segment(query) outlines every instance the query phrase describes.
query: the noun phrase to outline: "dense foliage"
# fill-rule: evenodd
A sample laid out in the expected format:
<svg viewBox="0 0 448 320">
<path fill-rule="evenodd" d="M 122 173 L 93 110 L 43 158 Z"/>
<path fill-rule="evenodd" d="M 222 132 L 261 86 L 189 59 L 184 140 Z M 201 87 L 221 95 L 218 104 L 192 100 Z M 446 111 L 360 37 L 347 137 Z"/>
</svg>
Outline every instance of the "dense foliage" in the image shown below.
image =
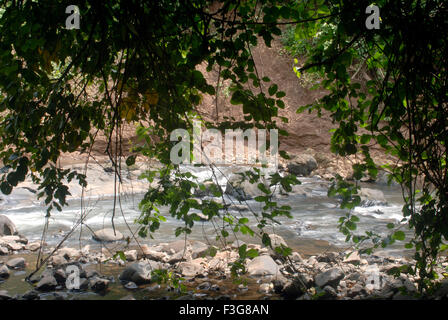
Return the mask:
<svg viewBox="0 0 448 320">
<path fill-rule="evenodd" d="M 82 186 L 86 185 L 85 176 L 79 172 L 60 169 L 56 164 L 63 152 L 80 151 L 89 155 L 98 132 L 108 136 L 106 152 L 113 163 L 117 181 L 121 179 L 122 140 L 120 133 L 125 122 L 139 123 L 138 134 L 146 143 L 133 150 L 138 154 L 157 159 L 164 165 L 163 169 L 146 172 L 142 177 L 151 182 L 156 177 L 159 182 L 158 187 L 148 191 L 140 205 L 142 211 L 140 236 L 156 231 L 164 217 L 158 213 L 158 205 L 169 205 L 171 215 L 185 221 L 185 227 L 176 230 L 176 235 L 188 234 L 199 216 L 190 213 L 190 209 L 197 209 L 210 218 L 218 217 L 223 222 L 217 231 L 217 240 L 224 241 L 231 233 L 256 234 L 248 226 L 248 218 L 231 216 L 226 210 L 227 204 L 211 201 L 197 202 L 192 193 L 195 188 L 203 188 L 190 173 L 183 173 L 170 160 L 169 133 L 181 127 L 192 131 L 192 120 L 200 118 L 196 109 L 204 94 L 216 95 L 223 80 L 231 83 L 231 104 L 242 107 L 245 123 L 221 124 L 221 129 L 241 126 L 245 128 L 255 127 L 268 129 L 276 127 L 278 108 L 284 108 L 284 93 L 266 77 L 260 80 L 251 50 L 261 38 L 269 46 L 274 36 L 282 33 L 275 22 L 280 19 L 308 20 L 308 15 L 287 7 L 279 7 L 275 1 L 232 1 L 216 2 L 196 1 L 117 1 L 105 3 L 94 1 L 83 1 L 76 3 L 80 10 L 80 29 L 65 29 L 67 3 L 62 1 L 2 1 L 0 16 L 1 57 L 0 80 L 1 99 L 0 158 L 8 170 L 1 178 L 0 188 L 6 195 L 29 174 L 39 186 L 38 197 L 45 197 L 48 218 L 53 207 L 61 211 L 69 191 L 65 183 L 77 178 Z M 265 205 L 257 227 L 261 230 L 256 233 L 266 245 L 270 245 L 270 238 L 262 229 L 278 215 L 289 215 L 289 207 L 278 206 L 271 198 L 276 185 L 287 190 L 298 181 L 292 176 L 282 177 L 275 175 L 267 188 L 263 183 L 257 184 L 264 195 L 256 199 Z M 198 70 L 199 65 L 206 66 L 207 71 L 218 70 L 219 76 L 217 89 L 207 82 L 203 73 Z M 254 183 L 261 178 L 259 171 L 252 171 L 242 176 Z M 255 252 L 243 248 L 239 251 L 242 256 L 254 256 Z M 132 166 L 136 158 L 134 154 L 125 161 L 128 166 Z M 216 195 L 222 195 L 224 191 L 215 186 L 212 191 Z M 244 265 L 235 265 L 235 274 Z"/>
<path fill-rule="evenodd" d="M 245 218 L 228 216 L 222 203 L 199 202 L 192 199 L 192 188 L 205 188 L 189 174 L 183 173 L 169 161 L 171 143 L 166 143 L 171 131 L 178 128 L 192 129 L 191 120 L 198 117 L 196 108 L 204 94 L 217 95 L 221 81 L 230 81 L 231 103 L 242 108 L 246 123 L 223 123 L 219 128 L 240 127 L 275 128 L 278 120 L 278 108 L 284 108 L 284 93 L 266 77 L 260 80 L 251 50 L 262 39 L 269 47 L 274 36 L 281 35 L 280 25 L 294 25 L 297 39 L 308 39 L 299 50 L 307 50 L 308 62 L 295 70 L 299 76 L 305 72 L 319 72 L 324 78 L 322 84 L 330 93 L 318 102 L 299 110 L 329 110 L 338 126 L 332 136 L 332 151 L 342 156 L 360 153 L 365 162 L 355 165 L 355 178 L 360 179 L 365 172 L 375 178 L 378 168 L 368 151 L 373 142 L 399 159 L 399 165 L 391 167 L 392 177 L 403 185 L 406 204 L 403 209 L 404 217 L 417 236 L 407 246 L 415 246 L 417 263 L 413 272 L 419 272 L 423 289 L 434 275 L 431 269 L 444 240 L 448 237 L 446 148 L 447 82 L 446 4 L 442 1 L 380 0 L 375 3 L 381 8 L 381 29 L 368 30 L 365 26 L 367 1 L 204 1 L 160 1 L 78 1 L 81 14 L 80 29 L 65 29 L 66 1 L 1 1 L 0 22 L 0 158 L 9 171 L 1 175 L 0 190 L 7 195 L 28 173 L 39 186 L 39 197 L 45 197 L 49 215 L 53 208 L 61 210 L 69 191 L 65 183 L 76 178 L 85 187 L 85 176 L 77 172 L 58 168 L 57 161 L 63 152 L 81 151 L 88 154 L 98 133 L 103 132 L 108 138 L 107 153 L 114 164 L 116 179 L 120 179 L 121 157 L 123 153 L 120 132 L 124 122 L 140 122 L 139 134 L 147 143 L 134 152 L 159 159 L 164 167 L 156 172 L 148 171 L 144 177 L 151 181 L 156 177 L 161 181 L 159 189 L 149 189 L 141 205 L 141 236 L 157 229 L 163 217 L 157 214 L 158 205 L 170 205 L 170 214 L 185 221 L 185 227 L 176 231 L 188 233 L 198 216 L 187 214 L 192 207 L 211 217 L 218 216 L 224 223 L 217 236 L 225 239 L 231 231 L 259 235 L 267 246 L 271 241 L 262 229 L 279 215 L 289 215 L 289 207 L 279 207 L 272 200 L 272 188 L 277 186 L 288 191 L 297 181 L 292 177 L 271 176 L 269 188 L 261 182 L 258 187 L 266 195 L 256 199 L 264 205 L 259 224 L 260 232 L 253 233 Z M 354 235 L 357 218 L 348 214 L 341 222 L 341 231 L 357 243 L 372 241 L 375 248 L 403 238 L 403 232 L 397 229 L 385 240 L 371 234 Z M 337 181 L 331 193 L 338 192 L 344 195 L 343 206 L 349 209 L 359 203 L 358 188 L 343 181 Z M 347 69 L 355 62 L 366 66 L 372 79 L 364 84 L 354 80 Z M 218 71 L 218 87 L 211 86 L 198 68 L 199 64 Z M 256 169 L 242 176 L 254 183 L 261 178 Z M 240 257 L 256 255 L 242 247 Z M 211 191 L 216 195 L 223 195 L 217 186 Z M 136 158 L 130 157 L 126 163 L 131 166 Z M 236 263 L 234 272 L 244 267 Z"/>
<path fill-rule="evenodd" d="M 330 93 L 314 104 L 298 110 L 329 110 L 333 119 L 338 125 L 332 136 L 332 151 L 340 156 L 359 154 L 363 155 L 363 162 L 354 166 L 354 179 L 359 180 L 366 174 L 376 178 L 378 167 L 369 155 L 372 145 L 378 145 L 387 153 L 397 157 L 396 165 L 385 166 L 393 178 L 402 185 L 405 204 L 403 208 L 403 219 L 415 233 L 415 238 L 409 240 L 405 248 L 415 248 L 416 265 L 402 270 L 420 275 L 420 289 L 424 290 L 437 275 L 433 270 L 440 250 L 447 249 L 443 242 L 448 239 L 448 199 L 447 152 L 448 78 L 447 74 L 448 50 L 447 39 L 442 35 L 448 26 L 446 2 L 440 1 L 378 1 L 374 4 L 381 8 L 381 27 L 377 30 L 370 30 L 365 27 L 366 14 L 358 8 L 368 6 L 368 2 L 351 2 L 327 1 L 327 7 L 332 17 L 296 27 L 296 37 L 303 40 L 321 30 L 314 41 L 306 40 L 308 59 L 307 63 L 295 72 L 317 72 L 324 77 L 322 84 Z M 364 252 L 371 252 L 373 248 L 384 247 L 396 240 L 404 240 L 403 225 L 387 225 L 395 231 L 385 239 L 368 231 L 366 235 L 354 234 L 357 218 L 349 214 L 340 221 L 341 231 L 359 245 L 371 242 L 371 247 L 362 246 Z M 359 204 L 358 186 L 338 179 L 329 194 L 343 194 L 342 206 L 349 209 Z M 364 68 L 371 80 L 358 82 L 348 70 L 354 63 Z"/>
</svg>

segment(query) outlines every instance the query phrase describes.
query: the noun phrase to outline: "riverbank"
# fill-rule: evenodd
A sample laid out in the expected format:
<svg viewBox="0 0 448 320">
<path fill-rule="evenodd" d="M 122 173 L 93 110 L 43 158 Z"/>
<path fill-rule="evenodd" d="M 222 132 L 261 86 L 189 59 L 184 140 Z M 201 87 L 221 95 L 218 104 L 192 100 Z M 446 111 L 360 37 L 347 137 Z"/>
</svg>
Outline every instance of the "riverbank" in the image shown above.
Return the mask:
<svg viewBox="0 0 448 320">
<path fill-rule="evenodd" d="M 336 300 L 389 299 L 397 300 L 418 298 L 416 285 L 417 277 L 405 273 L 396 278 L 389 273 L 414 261 L 409 259 L 374 255 L 360 256 L 355 252 L 328 252 L 307 257 L 294 250 L 288 261 L 279 256 L 271 249 L 255 244 L 246 244 L 246 249 L 254 249 L 258 251 L 258 257 L 244 259 L 245 273 L 240 276 L 240 283 L 234 282 L 231 273 L 231 264 L 239 258 L 238 250 L 244 243 L 235 243 L 225 248 L 218 248 L 199 241 L 177 241 L 150 246 L 146 245 L 123 251 L 122 255 L 114 256 L 106 250 L 98 251 L 91 251 L 89 246 L 80 249 L 64 247 L 58 250 L 43 269 L 31 277 L 30 282 L 26 282 L 25 278 L 33 270 L 37 256 L 34 246 L 23 238 L 2 237 L 0 241 L 11 243 L 15 242 L 23 245 L 22 250 L 12 250 L 12 254 L 0 256 L 0 300 L 18 300 L 129 299 L 186 299 L 191 300 L 214 299 L 288 299 L 309 300 L 313 299 Z M 173 287 L 171 283 L 158 284 L 152 271 L 158 269 L 172 272 L 172 279 L 178 278 L 185 287 L 183 291 Z M 448 298 L 448 281 L 441 280 L 441 287 L 432 295 L 423 298 L 438 299 Z M 280 236 L 270 234 L 274 246 L 287 243 Z M 448 266 L 446 259 L 435 270 L 443 280 L 444 269 Z M 79 289 L 73 286 L 73 267 L 79 272 Z M 50 249 L 45 249 L 47 255 Z"/>
</svg>

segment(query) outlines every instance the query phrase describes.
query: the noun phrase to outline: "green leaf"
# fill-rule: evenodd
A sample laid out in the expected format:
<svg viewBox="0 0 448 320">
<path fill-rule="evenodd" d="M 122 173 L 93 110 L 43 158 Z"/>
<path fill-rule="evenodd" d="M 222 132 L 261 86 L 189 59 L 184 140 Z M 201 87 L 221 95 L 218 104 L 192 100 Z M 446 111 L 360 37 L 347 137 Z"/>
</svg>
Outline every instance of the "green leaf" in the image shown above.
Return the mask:
<svg viewBox="0 0 448 320">
<path fill-rule="evenodd" d="M 241 218 L 238 220 L 239 225 L 240 224 L 247 224 L 249 221 L 249 219 L 245 217 Z"/>
<path fill-rule="evenodd" d="M 243 93 L 239 90 L 238 90 L 233 93 L 233 94 L 230 101 L 231 103 L 231 104 L 235 105 L 242 104 L 246 99 Z"/>
<path fill-rule="evenodd" d="M 126 159 L 126 164 L 127 166 L 131 166 L 135 164 L 136 156 L 132 155 L 130 156 Z"/>
<path fill-rule="evenodd" d="M 1 190 L 3 194 L 8 195 L 11 193 L 12 189 L 12 187 L 8 182 L 4 181 L 0 184 L 0 190 Z"/>
<path fill-rule="evenodd" d="M 347 221 L 346 224 L 347 228 L 353 231 L 354 229 L 355 231 L 357 227 L 355 223 L 351 221 Z"/>
<path fill-rule="evenodd" d="M 258 196 L 253 199 L 257 202 L 263 202 L 267 201 L 268 198 L 265 196 Z"/>
<path fill-rule="evenodd" d="M 278 91 L 276 94 L 276 98 L 282 98 L 286 96 L 286 93 L 282 91 Z"/>
<path fill-rule="evenodd" d="M 397 240 L 402 241 L 405 239 L 405 234 L 404 232 L 399 230 L 400 231 L 396 231 L 393 235 L 393 238 Z"/>
<path fill-rule="evenodd" d="M 271 240 L 268 234 L 267 233 L 263 233 L 262 237 L 262 241 L 263 245 L 267 246 L 265 247 L 270 247 L 271 245 Z"/>
<path fill-rule="evenodd" d="M 126 262 L 126 257 L 123 251 L 118 251 L 114 254 L 113 258 L 115 259 L 119 258 L 123 261 Z"/>
<path fill-rule="evenodd" d="M 18 182 L 17 176 L 16 172 L 12 172 L 7 175 L 7 180 L 10 185 L 14 187 L 17 186 Z"/>
<path fill-rule="evenodd" d="M 270 82 L 270 78 L 265 76 L 265 77 L 262 78 L 262 81 L 266 82 Z"/>
<path fill-rule="evenodd" d="M 281 100 L 276 100 L 276 103 L 279 108 L 284 109 L 285 107 L 285 103 Z"/>
<path fill-rule="evenodd" d="M 369 142 L 371 139 L 371 135 L 365 134 L 364 133 L 361 137 L 361 144 L 365 144 L 369 143 Z"/>
<path fill-rule="evenodd" d="M 246 225 L 241 225 L 240 228 L 241 233 L 244 234 L 249 234 L 250 236 L 254 236 L 254 234 L 255 234 L 253 230 Z"/>
<path fill-rule="evenodd" d="M 269 189 L 267 188 L 266 187 L 263 183 L 260 183 L 257 185 L 259 190 L 260 190 L 266 194 L 270 194 L 271 193 Z"/>
<path fill-rule="evenodd" d="M 274 84 L 270 86 L 268 90 L 268 91 L 271 96 L 275 94 L 276 93 L 278 89 L 278 85 L 276 84 Z"/>
<path fill-rule="evenodd" d="M 286 151 L 282 150 L 281 151 L 280 149 L 279 154 L 283 159 L 290 159 L 290 157 L 287 153 Z"/>
<path fill-rule="evenodd" d="M 246 256 L 247 245 L 245 244 L 244 244 L 240 246 L 238 250 L 240 258 L 243 258 L 243 260 Z"/>
<path fill-rule="evenodd" d="M 249 249 L 246 253 L 247 257 L 252 259 L 258 256 L 259 254 L 258 250 L 254 249 Z"/>
</svg>

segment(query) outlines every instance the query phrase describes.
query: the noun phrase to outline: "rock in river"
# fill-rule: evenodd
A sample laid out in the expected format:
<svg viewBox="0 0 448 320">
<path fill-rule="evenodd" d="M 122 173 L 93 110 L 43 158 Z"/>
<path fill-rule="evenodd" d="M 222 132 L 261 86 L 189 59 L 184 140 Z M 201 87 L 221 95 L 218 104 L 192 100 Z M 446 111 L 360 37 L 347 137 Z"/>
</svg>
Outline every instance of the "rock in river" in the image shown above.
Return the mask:
<svg viewBox="0 0 448 320">
<path fill-rule="evenodd" d="M 13 269 L 21 269 L 25 268 L 25 259 L 23 258 L 14 258 L 10 260 L 5 264 L 10 268 Z"/>
<path fill-rule="evenodd" d="M 122 240 L 123 238 L 123 234 L 122 234 L 117 230 L 114 231 L 112 228 L 107 228 L 96 231 L 95 234 L 94 232 L 93 238 L 98 241 L 115 241 Z"/>
<path fill-rule="evenodd" d="M 256 257 L 247 264 L 247 270 L 249 274 L 249 275 L 253 276 L 276 275 L 279 271 L 279 267 L 271 257 L 267 255 L 264 255 Z"/>
<path fill-rule="evenodd" d="M 368 188 L 361 188 L 359 195 L 361 198 L 361 202 L 362 206 L 367 207 L 379 205 L 387 205 L 387 201 L 385 197 L 383 192 L 380 190 Z"/>
<path fill-rule="evenodd" d="M 18 233 L 16 227 L 12 221 L 6 216 L 4 215 L 0 215 L 0 236 L 9 235 L 15 235 Z"/>
<path fill-rule="evenodd" d="M 200 264 L 195 262 L 181 262 L 178 267 L 178 271 L 184 276 L 189 277 L 193 277 L 203 273 L 205 271 L 204 270 Z"/>
<path fill-rule="evenodd" d="M 287 167 L 289 172 L 296 175 L 303 176 L 308 176 L 311 172 L 317 168 L 317 162 L 314 157 L 308 154 L 301 154 L 296 156 L 288 163 Z"/>
<path fill-rule="evenodd" d="M 9 277 L 10 273 L 8 267 L 6 265 L 2 265 L 1 267 L 0 265 L 0 280 L 3 279 L 5 279 Z"/>
<path fill-rule="evenodd" d="M 321 288 L 323 288 L 328 285 L 334 288 L 336 288 L 340 281 L 344 278 L 344 274 L 343 273 L 340 269 L 336 268 L 332 268 L 324 272 L 317 275 L 316 274 L 315 281 L 316 285 L 320 287 Z"/>
<path fill-rule="evenodd" d="M 57 286 L 58 285 L 57 281 L 54 276 L 47 274 L 37 283 L 36 288 L 39 291 L 50 291 L 54 290 Z"/>
<path fill-rule="evenodd" d="M 101 292 L 105 291 L 108 287 L 110 281 L 109 280 L 100 278 L 95 276 L 91 279 L 90 280 L 90 288 L 95 292 Z"/>
<path fill-rule="evenodd" d="M 247 200 L 254 198 L 265 194 L 258 188 L 258 183 L 252 183 L 247 180 L 249 178 L 243 179 L 241 175 L 235 174 L 236 175 L 231 175 L 228 181 L 226 186 L 225 193 L 234 197 L 240 201 Z M 266 188 L 269 189 L 269 187 L 265 181 L 264 181 Z"/>
<path fill-rule="evenodd" d="M 149 260 L 143 260 L 137 263 L 134 263 L 129 266 L 123 271 L 119 277 L 120 280 L 125 281 L 131 281 L 139 285 L 140 284 L 151 283 L 151 272 L 152 270 L 160 268 L 160 264 L 157 262 Z"/>
</svg>

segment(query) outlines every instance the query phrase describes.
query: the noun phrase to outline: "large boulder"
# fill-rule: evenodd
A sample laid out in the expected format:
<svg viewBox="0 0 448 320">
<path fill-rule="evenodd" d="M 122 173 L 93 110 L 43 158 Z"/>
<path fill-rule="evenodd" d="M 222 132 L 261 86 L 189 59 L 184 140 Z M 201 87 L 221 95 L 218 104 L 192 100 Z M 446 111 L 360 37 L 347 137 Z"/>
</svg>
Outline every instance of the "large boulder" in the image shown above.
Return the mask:
<svg viewBox="0 0 448 320">
<path fill-rule="evenodd" d="M 105 279 L 94 276 L 89 282 L 90 288 L 95 292 L 104 292 L 108 288 L 110 280 Z"/>
<path fill-rule="evenodd" d="M 34 251 L 38 251 L 36 250 L 40 249 L 41 245 L 39 242 L 34 242 L 27 244 L 25 247 L 26 250 Z"/>
<path fill-rule="evenodd" d="M 148 248 L 144 254 L 148 256 L 152 256 L 156 259 L 153 260 L 165 260 L 170 263 L 174 263 L 183 260 L 187 260 L 196 258 L 205 255 L 209 247 L 205 243 L 198 241 L 192 241 L 178 240 L 169 243 L 162 246 L 160 252 L 156 252 Z"/>
<path fill-rule="evenodd" d="M 122 281 L 133 282 L 139 285 L 140 284 L 151 283 L 151 271 L 155 269 L 159 269 L 161 265 L 157 262 L 149 260 L 142 260 L 141 262 L 134 263 L 129 266 L 120 274 L 119 279 Z"/>
<path fill-rule="evenodd" d="M 203 273 L 204 271 L 203 267 L 198 263 L 196 262 L 191 261 L 189 262 L 181 262 L 178 267 L 178 270 L 183 276 L 188 277 L 193 277 Z"/>
<path fill-rule="evenodd" d="M 144 243 L 141 247 L 143 255 L 143 257 L 148 258 L 146 259 L 157 261 L 166 262 L 168 255 L 166 252 L 157 251 L 154 249 L 150 247 L 145 244 Z"/>
<path fill-rule="evenodd" d="M 358 253 L 359 252 L 353 252 L 349 254 L 351 255 L 345 257 L 343 261 L 345 263 L 350 263 L 356 265 L 360 263 L 361 259 Z"/>
<path fill-rule="evenodd" d="M 380 190 L 368 188 L 361 188 L 359 195 L 361 199 L 361 205 L 365 207 L 373 206 L 378 205 L 387 205 L 387 201 L 385 198 L 384 193 Z"/>
<path fill-rule="evenodd" d="M 301 154 L 293 157 L 290 161 L 287 166 L 287 168 L 289 172 L 298 176 L 306 176 L 310 175 L 310 173 L 318 167 L 318 165 L 316 159 L 312 156 L 308 154 Z"/>
<path fill-rule="evenodd" d="M 2 265 L 0 268 L 0 280 L 3 279 L 5 279 L 9 277 L 10 273 L 8 267 L 6 265 Z"/>
<path fill-rule="evenodd" d="M 39 291 L 43 291 L 45 292 L 55 290 L 58 285 L 58 283 L 55 277 L 49 274 L 48 274 L 44 276 L 43 276 L 39 282 L 37 283 L 36 288 Z"/>
<path fill-rule="evenodd" d="M 161 251 L 166 253 L 169 254 L 173 254 L 183 251 L 181 252 L 188 250 L 188 249 L 190 246 L 190 245 L 189 241 L 182 240 L 178 240 L 169 243 L 162 246 Z"/>
<path fill-rule="evenodd" d="M 206 244 L 202 242 L 198 241 L 195 241 L 191 243 L 192 258 L 194 259 L 205 256 L 209 249 L 209 246 Z"/>
<path fill-rule="evenodd" d="M 81 256 L 81 251 L 74 248 L 64 247 L 62 248 L 60 248 L 56 253 L 57 255 L 61 255 L 62 256 L 67 260 L 76 260 L 80 258 Z"/>
<path fill-rule="evenodd" d="M 276 275 L 279 271 L 279 267 L 271 257 L 267 255 L 264 255 L 256 257 L 247 264 L 247 271 L 250 276 L 255 276 Z"/>
<path fill-rule="evenodd" d="M 13 222 L 6 216 L 4 215 L 0 215 L 0 236 L 11 235 L 17 235 L 18 233 L 17 229 Z"/>
<path fill-rule="evenodd" d="M 254 197 L 265 195 L 258 187 L 259 182 L 251 183 L 247 177 L 243 180 L 242 176 L 238 174 L 233 174 L 235 175 L 231 175 L 227 182 L 225 193 L 235 198 L 240 201 L 253 199 Z M 265 187 L 269 190 L 269 186 L 267 184 L 264 180 Z"/>
<path fill-rule="evenodd" d="M 27 238 L 21 235 L 4 235 L 6 236 L 2 236 L 0 239 L 1 242 L 15 242 L 19 243 L 24 244 L 26 245 L 28 242 Z"/>
<path fill-rule="evenodd" d="M 136 261 L 138 257 L 138 255 L 137 250 L 127 250 L 129 251 L 125 251 L 124 254 L 125 256 L 127 261 Z"/>
<path fill-rule="evenodd" d="M 304 294 L 306 289 L 307 289 L 307 284 L 305 278 L 301 275 L 300 274 L 300 279 L 295 277 L 292 281 L 288 281 L 284 286 L 281 291 L 281 295 L 287 300 L 296 299 L 300 296 Z"/>
<path fill-rule="evenodd" d="M 107 228 L 96 231 L 93 235 L 93 238 L 98 241 L 108 242 L 121 240 L 124 238 L 123 234 L 118 231 L 111 228 Z"/>
<path fill-rule="evenodd" d="M 4 243 L 8 249 L 12 250 L 13 251 L 18 251 L 23 249 L 24 247 L 24 245 L 20 243 L 18 243 L 14 241 L 11 241 Z"/>
<path fill-rule="evenodd" d="M 9 249 L 7 247 L 3 246 L 0 245 L 0 255 L 8 255 L 9 253 Z"/>
<path fill-rule="evenodd" d="M 328 285 L 336 289 L 340 281 L 344 278 L 344 274 L 340 269 L 336 268 L 333 268 L 326 271 L 315 276 L 315 284 L 321 288 L 323 288 Z"/>
<path fill-rule="evenodd" d="M 62 255 L 57 254 L 50 257 L 49 262 L 51 264 L 54 266 L 58 266 L 66 264 L 69 261 Z"/>
<path fill-rule="evenodd" d="M 269 235 L 271 242 L 272 249 L 269 249 L 269 253 L 272 257 L 276 258 L 281 256 L 275 250 L 275 248 L 280 247 L 280 248 L 284 247 L 288 247 L 287 243 L 286 242 L 281 236 L 274 234 L 269 234 Z"/>
<path fill-rule="evenodd" d="M 26 263 L 24 258 L 18 257 L 20 258 L 14 258 L 10 260 L 6 263 L 7 267 L 11 268 L 12 269 L 21 269 L 25 268 Z"/>
<path fill-rule="evenodd" d="M 55 270 L 53 275 L 56 280 L 57 280 L 58 284 L 65 284 L 67 279 L 67 275 L 64 269 L 62 268 L 58 268 L 60 269 Z"/>
</svg>

